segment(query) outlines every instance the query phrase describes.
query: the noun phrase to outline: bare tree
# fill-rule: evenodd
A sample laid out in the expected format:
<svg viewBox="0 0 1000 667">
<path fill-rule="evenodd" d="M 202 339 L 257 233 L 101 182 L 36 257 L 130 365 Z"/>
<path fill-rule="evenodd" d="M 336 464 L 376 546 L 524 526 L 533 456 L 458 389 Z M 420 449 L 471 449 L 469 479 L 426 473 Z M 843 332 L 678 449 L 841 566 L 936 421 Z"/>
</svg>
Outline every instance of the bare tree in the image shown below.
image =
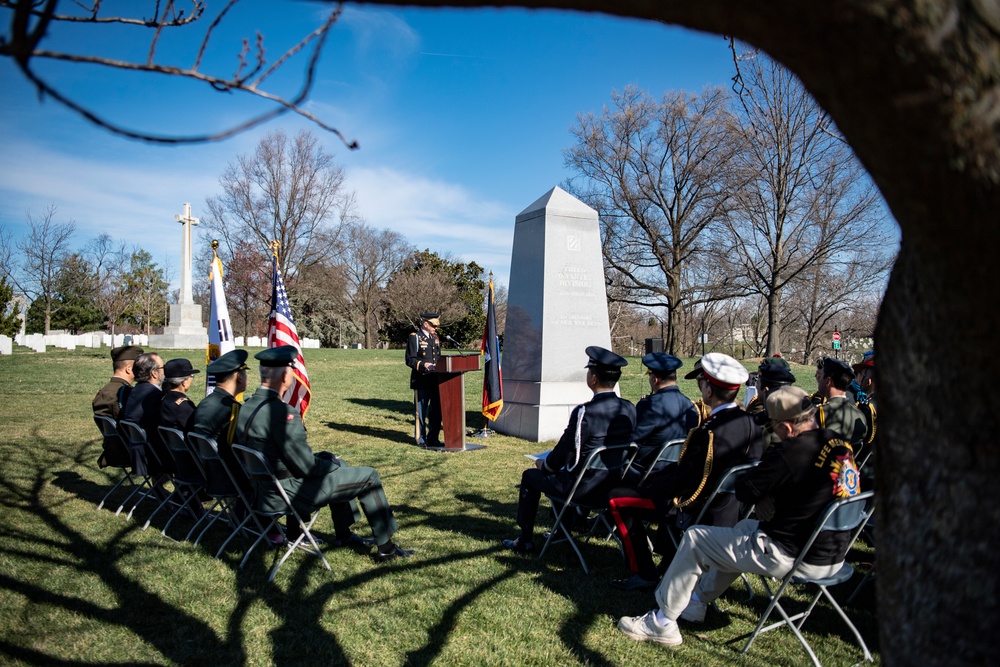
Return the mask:
<svg viewBox="0 0 1000 667">
<path fill-rule="evenodd" d="M 348 142 L 339 131 L 327 125 L 302 106 L 311 92 L 317 64 L 328 34 L 343 10 L 338 6 L 330 12 L 324 22 L 271 62 L 267 59 L 263 33 L 257 31 L 252 40 L 244 36 L 234 69 L 230 73 L 205 71 L 205 56 L 222 23 L 233 13 L 240 0 L 227 0 L 216 3 L 218 11 L 210 11 L 208 0 L 155 0 L 115 4 L 119 14 L 106 13 L 103 0 L 0 0 L 0 9 L 10 14 L 7 31 L 0 35 L 0 56 L 12 58 L 23 74 L 36 88 L 40 97 L 49 97 L 98 126 L 125 137 L 166 144 L 206 142 L 220 140 L 256 126 L 288 112 L 299 114 L 323 129 L 337 135 L 349 148 L 357 148 L 357 142 Z M 136 131 L 100 115 L 54 86 L 51 68 L 35 66 L 46 61 L 82 63 L 118 71 L 141 72 L 182 78 L 209 86 L 216 90 L 242 93 L 272 103 L 273 109 L 219 132 L 189 136 L 164 135 L 152 130 Z M 271 92 L 265 87 L 271 76 L 292 58 L 307 48 L 311 48 L 299 93 L 290 98 Z M 169 32 L 196 30 L 200 24 L 205 28 L 191 63 L 172 62 L 163 56 L 160 40 Z M 113 24 L 149 36 L 145 59 L 121 60 L 114 51 L 119 39 L 106 39 L 107 27 Z M 71 25 L 92 37 L 89 49 L 69 40 L 57 39 L 55 51 L 41 47 L 55 41 L 46 39 L 57 24 Z"/>
<path fill-rule="evenodd" d="M 458 291 L 455 285 L 441 279 L 431 266 L 425 265 L 414 271 L 401 273 L 394 277 L 389 284 L 385 293 L 386 318 L 390 321 L 405 322 L 414 330 L 421 325 L 421 314 L 431 311 L 440 312 L 442 321 L 454 321 L 463 316 L 457 297 Z"/>
<path fill-rule="evenodd" d="M 718 271 L 706 275 L 712 284 L 695 286 L 685 281 L 684 267 L 701 260 L 708 243 L 704 237 L 720 225 L 733 196 L 732 170 L 726 168 L 737 151 L 736 133 L 732 131 L 734 120 L 727 108 L 728 95 L 721 89 L 706 89 L 701 96 L 678 92 L 665 93 L 660 103 L 632 85 L 612 95 L 612 106 L 599 114 L 581 115 L 572 131 L 577 144 L 565 153 L 567 164 L 581 174 L 577 195 L 599 211 L 605 263 L 621 277 L 622 298 L 633 305 L 663 309 L 667 316 L 665 348 L 675 351 L 679 327 L 676 316 L 687 305 L 703 301 L 694 294 L 720 299 L 737 284 Z"/>
<path fill-rule="evenodd" d="M 223 280 L 227 305 L 234 328 L 234 334 L 238 336 L 266 336 L 269 311 L 269 301 L 271 294 L 272 267 L 268 258 L 259 252 L 255 244 L 247 240 L 240 240 L 233 249 L 231 260 L 224 267 Z"/>
<path fill-rule="evenodd" d="M 400 266 L 411 250 L 403 236 L 391 230 L 375 230 L 363 221 L 349 224 L 344 231 L 340 248 L 340 262 L 343 267 L 347 288 L 342 306 L 344 311 L 363 334 L 365 347 L 369 349 L 374 347 L 377 341 L 377 335 L 383 323 L 385 287 L 389 279 Z"/>
<path fill-rule="evenodd" d="M 88 259 L 93 269 L 97 284 L 96 303 L 105 318 L 108 329 L 113 337 L 131 303 L 131 299 L 126 282 L 126 278 L 132 254 L 137 249 L 130 249 L 124 241 L 115 242 L 109 234 L 102 234 L 88 243 L 84 250 L 84 254 Z"/>
<path fill-rule="evenodd" d="M 209 214 L 204 225 L 220 234 L 219 254 L 228 266 L 240 243 L 253 243 L 264 258 L 270 256 L 270 243 L 276 240 L 280 242 L 283 271 L 287 280 L 292 283 L 302 268 L 330 259 L 344 220 L 353 213 L 354 195 L 344 187 L 345 173 L 310 131 L 301 131 L 293 138 L 279 130 L 268 133 L 260 140 L 252 154 L 239 156 L 228 165 L 220 179 L 222 194 L 207 199 Z"/>
<path fill-rule="evenodd" d="M 35 218 L 29 210 L 25 215 L 30 231 L 29 236 L 16 244 L 21 258 L 20 270 L 13 277 L 16 287 L 32 300 L 39 299 L 44 309 L 44 333 L 49 334 L 52 314 L 58 307 L 56 296 L 60 269 L 64 260 L 69 255 L 70 243 L 76 228 L 74 222 L 60 223 L 55 222 L 56 206 L 50 205 L 40 217 Z"/>
<path fill-rule="evenodd" d="M 767 355 L 781 352 L 781 322 L 784 290 L 810 268 L 823 263 L 879 233 L 883 221 L 878 193 L 829 119 L 789 70 L 762 55 L 755 54 L 740 63 L 740 75 L 737 80 L 738 95 L 744 111 L 742 129 L 746 138 L 733 163 L 744 175 L 736 196 L 737 205 L 728 213 L 727 222 L 733 237 L 733 249 L 751 282 L 753 290 L 765 298 L 768 308 Z"/>
</svg>

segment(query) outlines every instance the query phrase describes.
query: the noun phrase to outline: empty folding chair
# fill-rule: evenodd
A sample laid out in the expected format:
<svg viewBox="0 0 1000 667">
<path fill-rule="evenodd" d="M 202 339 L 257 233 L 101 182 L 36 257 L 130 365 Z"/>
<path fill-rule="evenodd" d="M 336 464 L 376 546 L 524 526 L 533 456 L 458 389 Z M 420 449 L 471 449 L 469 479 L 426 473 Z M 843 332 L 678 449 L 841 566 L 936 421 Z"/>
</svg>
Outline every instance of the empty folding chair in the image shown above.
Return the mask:
<svg viewBox="0 0 1000 667">
<path fill-rule="evenodd" d="M 128 448 L 133 470 L 137 474 L 142 476 L 141 481 L 132 492 L 122 503 L 116 511 L 116 515 L 120 514 L 133 498 L 136 498 L 128 512 L 127 518 L 131 518 L 136 508 L 148 497 L 155 494 L 153 490 L 153 481 L 149 473 L 148 458 L 150 451 L 147 441 L 145 430 L 135 422 L 121 420 L 118 426 Z"/>
<path fill-rule="evenodd" d="M 128 449 L 119 432 L 116 421 L 112 417 L 105 415 L 94 415 L 95 422 L 100 430 L 105 442 L 105 447 L 119 447 L 128 454 Z M 123 472 L 122 477 L 116 482 L 97 505 L 98 510 L 102 509 L 107 499 L 127 482 L 134 488 L 143 482 L 143 476 L 136 473 L 131 465 L 118 466 Z"/>
<path fill-rule="evenodd" d="M 215 554 L 216 559 L 220 556 L 233 537 L 242 533 L 246 533 L 255 538 L 266 533 L 256 514 L 251 511 L 252 506 L 240 483 L 246 477 L 242 467 L 234 471 L 219 453 L 218 443 L 214 439 L 194 432 L 187 435 L 189 443 L 200 458 L 207 481 L 206 492 L 215 502 L 190 531 L 186 539 L 190 538 L 203 520 L 208 519 L 206 524 L 193 543 L 197 546 L 206 533 L 220 518 L 231 526 L 232 530 Z"/>
<path fill-rule="evenodd" d="M 175 471 L 171 477 L 174 488 L 175 502 L 179 500 L 179 504 L 160 532 L 165 536 L 173 520 L 186 509 L 197 515 L 196 520 L 203 515 L 200 495 L 205 487 L 206 481 L 200 460 L 192 455 L 182 431 L 171 427 L 159 426 L 158 428 L 162 444 L 173 458 Z M 152 515 L 144 527 L 148 527 Z"/>
<path fill-rule="evenodd" d="M 567 524 L 569 511 L 579 512 L 583 516 L 589 516 L 591 512 L 597 512 L 597 520 L 592 524 L 587 532 L 580 535 L 584 540 L 588 540 L 600 526 L 610 535 L 615 530 L 603 511 L 606 507 L 606 499 L 602 495 L 598 501 L 576 498 L 576 492 L 587 473 L 593 471 L 607 471 L 621 475 L 630 462 L 636 450 L 635 443 L 625 445 L 615 446 L 601 446 L 594 449 L 581 467 L 568 494 L 564 498 L 547 494 L 554 511 L 558 508 L 553 526 L 547 534 L 545 542 L 539 554 L 540 559 L 544 557 L 550 545 L 555 543 L 568 542 L 580 561 L 584 572 L 589 574 L 589 569 L 572 530 Z"/>
<path fill-rule="evenodd" d="M 331 568 L 310 530 L 319 513 L 313 513 L 308 522 L 304 522 L 296 510 L 269 463 L 260 451 L 233 442 L 232 448 L 248 478 L 258 484 L 273 484 L 285 506 L 283 509 L 269 511 L 261 510 L 256 507 L 251 508 L 252 513 L 266 519 L 268 523 L 260 535 L 247 551 L 240 564 L 241 569 L 257 545 L 266 538 L 267 533 L 276 528 L 281 517 L 287 515 L 297 522 L 300 532 L 296 540 L 287 544 L 284 554 L 270 572 L 269 581 L 273 579 L 280 567 L 297 548 L 320 558 L 327 570 Z M 307 539 L 311 546 L 304 546 L 303 541 Z"/>
<path fill-rule="evenodd" d="M 742 652 L 747 652 L 759 634 L 785 626 L 790 628 L 817 667 L 821 665 L 814 651 L 801 633 L 801 628 L 821 597 L 825 598 L 850 629 L 864 653 L 865 660 L 873 662 L 873 657 L 858 630 L 829 591 L 827 587 L 846 582 L 854 574 L 853 566 L 845 562 L 837 573 L 825 579 L 814 579 L 801 576 L 796 573 L 812 545 L 822 531 L 851 531 L 847 548 L 848 552 L 864 528 L 874 509 L 874 491 L 867 491 L 851 497 L 832 502 L 823 513 L 788 574 L 783 578 L 777 590 L 772 593 L 766 577 L 761 579 L 770 596 L 770 601 Z M 818 586 L 818 591 L 803 612 L 790 616 L 780 603 L 780 598 L 790 584 Z M 784 619 L 765 627 L 765 623 L 774 609 Z"/>
</svg>

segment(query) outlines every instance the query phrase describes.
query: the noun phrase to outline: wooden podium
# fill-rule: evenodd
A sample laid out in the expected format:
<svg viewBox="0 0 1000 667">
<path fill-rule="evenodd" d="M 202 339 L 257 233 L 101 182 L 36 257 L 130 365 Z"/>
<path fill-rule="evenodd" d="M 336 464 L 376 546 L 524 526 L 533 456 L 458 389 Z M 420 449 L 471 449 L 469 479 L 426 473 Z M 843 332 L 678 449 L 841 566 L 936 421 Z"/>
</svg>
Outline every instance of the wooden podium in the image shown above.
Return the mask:
<svg viewBox="0 0 1000 667">
<path fill-rule="evenodd" d="M 480 370 L 480 353 L 476 353 L 443 355 L 439 358 L 434 373 L 439 376 L 439 395 L 442 414 L 443 446 L 442 451 L 462 451 L 466 449 L 465 440 L 466 429 L 464 400 L 465 396 L 464 372 Z"/>
</svg>

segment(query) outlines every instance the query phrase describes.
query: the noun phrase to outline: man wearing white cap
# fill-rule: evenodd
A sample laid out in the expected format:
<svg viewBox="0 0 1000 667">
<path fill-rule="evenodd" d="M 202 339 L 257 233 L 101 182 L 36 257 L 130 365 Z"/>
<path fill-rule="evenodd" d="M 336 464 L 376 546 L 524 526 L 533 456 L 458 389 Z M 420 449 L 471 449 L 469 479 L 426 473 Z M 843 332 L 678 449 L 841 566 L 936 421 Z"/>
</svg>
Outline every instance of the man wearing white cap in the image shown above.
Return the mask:
<svg viewBox="0 0 1000 667">
<path fill-rule="evenodd" d="M 761 427 L 736 402 L 736 395 L 749 376 L 748 371 L 732 357 L 719 353 L 710 353 L 701 358 L 701 371 L 697 376 L 701 397 L 710 414 L 701 425 L 690 430 L 677 462 L 651 474 L 643 485 L 635 491 L 620 488 L 612 491 L 609 502 L 620 531 L 627 537 L 622 541 L 632 577 L 615 582 L 615 586 L 628 590 L 652 588 L 656 585 L 655 569 L 641 522 L 627 522 L 628 512 L 637 510 L 643 516 L 664 523 L 679 511 L 681 524 L 699 515 L 706 497 L 730 467 L 760 459 L 763 447 Z M 705 525 L 733 526 L 739 518 L 739 504 L 733 494 L 719 494 L 705 513 Z M 668 542 L 659 539 L 662 554 Z"/>
<path fill-rule="evenodd" d="M 831 431 L 819 428 L 816 408 L 802 388 L 788 386 L 776 390 L 766 399 L 766 410 L 781 441 L 769 449 L 759 465 L 737 481 L 736 496 L 743 503 L 756 503 L 759 519 L 746 519 L 731 527 L 693 526 L 686 531 L 677 552 L 655 593 L 658 607 L 639 617 L 622 617 L 617 626 L 632 639 L 674 646 L 683 643 L 676 619 L 696 623 L 703 622 L 708 607 L 742 572 L 782 578 L 790 570 L 824 509 L 834 500 L 855 495 L 860 491 L 851 448 Z M 803 574 L 811 578 L 825 578 L 840 570 L 850 539 L 849 531 L 827 531 L 819 535 L 800 567 Z"/>
</svg>

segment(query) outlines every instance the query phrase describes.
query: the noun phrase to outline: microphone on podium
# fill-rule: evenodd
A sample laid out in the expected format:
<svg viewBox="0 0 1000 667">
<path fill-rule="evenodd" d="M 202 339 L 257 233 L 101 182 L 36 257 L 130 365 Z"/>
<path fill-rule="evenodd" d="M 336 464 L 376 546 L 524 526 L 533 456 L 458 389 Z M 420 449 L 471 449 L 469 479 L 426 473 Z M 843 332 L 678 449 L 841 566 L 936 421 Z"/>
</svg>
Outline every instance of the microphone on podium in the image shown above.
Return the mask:
<svg viewBox="0 0 1000 667">
<path fill-rule="evenodd" d="M 444 336 L 446 340 L 450 342 L 454 345 L 456 349 L 461 349 L 461 347 L 457 341 L 449 335 L 445 334 Z"/>
</svg>

